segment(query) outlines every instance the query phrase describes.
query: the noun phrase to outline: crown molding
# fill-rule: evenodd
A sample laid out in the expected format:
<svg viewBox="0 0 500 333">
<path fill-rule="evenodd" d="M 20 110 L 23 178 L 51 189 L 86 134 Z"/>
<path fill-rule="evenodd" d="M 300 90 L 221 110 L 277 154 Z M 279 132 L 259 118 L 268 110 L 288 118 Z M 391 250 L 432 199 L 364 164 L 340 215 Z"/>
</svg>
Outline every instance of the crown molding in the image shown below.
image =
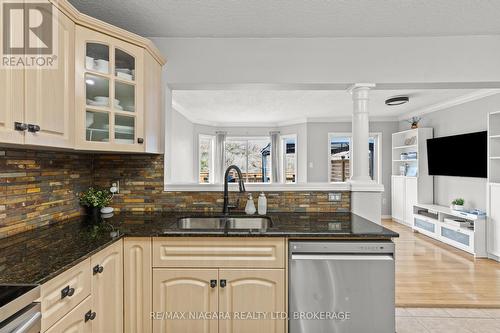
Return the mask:
<svg viewBox="0 0 500 333">
<path fill-rule="evenodd" d="M 134 44 L 147 50 L 157 62 L 163 66 L 166 62 L 166 58 L 161 53 L 151 40 L 133 33 L 121 28 L 112 25 L 87 15 L 80 12 L 70 3 L 66 0 L 49 0 L 53 5 L 78 25 L 106 34 L 129 43 Z"/>
<path fill-rule="evenodd" d="M 443 102 L 437 103 L 421 109 L 417 111 L 408 112 L 401 115 L 398 118 L 400 121 L 408 119 L 415 116 L 420 116 L 431 113 L 446 109 L 466 103 L 480 99 L 497 94 L 500 94 L 500 89 L 486 89 L 482 90 L 478 90 L 471 93 L 460 96 Z"/>
</svg>

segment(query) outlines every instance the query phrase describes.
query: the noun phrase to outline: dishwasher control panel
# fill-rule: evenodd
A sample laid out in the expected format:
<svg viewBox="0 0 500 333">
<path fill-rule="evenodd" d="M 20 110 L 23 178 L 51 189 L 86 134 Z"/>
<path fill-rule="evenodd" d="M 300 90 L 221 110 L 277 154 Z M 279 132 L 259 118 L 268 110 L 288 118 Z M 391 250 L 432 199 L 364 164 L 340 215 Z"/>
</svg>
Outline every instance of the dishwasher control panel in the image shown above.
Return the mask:
<svg viewBox="0 0 500 333">
<path fill-rule="evenodd" d="M 290 253 L 385 253 L 390 254 L 394 253 L 395 247 L 393 241 L 379 241 L 373 242 L 361 241 L 357 242 L 349 241 L 351 242 L 331 241 L 292 241 L 290 244 Z"/>
</svg>

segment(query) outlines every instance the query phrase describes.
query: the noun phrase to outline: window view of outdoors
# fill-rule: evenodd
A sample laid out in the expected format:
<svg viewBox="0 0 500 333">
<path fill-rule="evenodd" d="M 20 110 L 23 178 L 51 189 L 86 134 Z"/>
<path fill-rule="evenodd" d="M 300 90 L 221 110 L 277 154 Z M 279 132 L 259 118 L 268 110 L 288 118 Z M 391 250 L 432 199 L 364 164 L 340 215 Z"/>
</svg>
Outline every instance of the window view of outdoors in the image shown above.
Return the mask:
<svg viewBox="0 0 500 333">
<path fill-rule="evenodd" d="M 225 168 L 233 164 L 239 167 L 242 171 L 245 182 L 257 183 L 270 182 L 271 172 L 270 138 L 242 139 L 234 138 L 227 138 L 225 144 Z M 231 171 L 229 178 L 229 182 L 235 182 L 237 177 L 234 171 Z"/>
<path fill-rule="evenodd" d="M 212 155 L 212 139 L 200 137 L 199 142 L 199 183 L 210 183 L 210 171 Z"/>
<path fill-rule="evenodd" d="M 296 183 L 296 138 L 285 138 L 284 141 L 284 165 L 285 179 L 285 183 Z"/>
<path fill-rule="evenodd" d="M 350 137 L 333 137 L 330 141 L 330 162 L 331 166 L 330 171 L 331 172 L 330 177 L 330 182 L 343 182 L 347 181 L 350 177 Z"/>
<path fill-rule="evenodd" d="M 351 137 L 332 137 L 330 141 L 330 162 L 331 166 L 330 171 L 330 182 L 346 182 L 350 177 L 350 149 Z M 369 169 L 370 177 L 374 179 L 375 141 L 375 137 L 369 137 L 369 157 Z"/>
</svg>

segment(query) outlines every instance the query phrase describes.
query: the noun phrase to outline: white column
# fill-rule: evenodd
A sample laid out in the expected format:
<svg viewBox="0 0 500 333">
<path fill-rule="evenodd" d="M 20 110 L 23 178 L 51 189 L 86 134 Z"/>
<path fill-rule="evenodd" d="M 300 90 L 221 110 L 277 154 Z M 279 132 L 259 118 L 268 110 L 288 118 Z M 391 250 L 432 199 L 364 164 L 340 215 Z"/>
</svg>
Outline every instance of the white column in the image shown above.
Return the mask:
<svg viewBox="0 0 500 333">
<path fill-rule="evenodd" d="M 369 174 L 368 142 L 369 138 L 369 115 L 368 110 L 369 94 L 369 90 L 375 86 L 375 84 L 367 83 L 359 83 L 353 85 L 349 90 L 352 96 L 353 104 L 352 133 L 352 156 L 350 157 L 352 165 L 352 173 L 351 180 L 357 182 L 373 182 Z"/>
</svg>

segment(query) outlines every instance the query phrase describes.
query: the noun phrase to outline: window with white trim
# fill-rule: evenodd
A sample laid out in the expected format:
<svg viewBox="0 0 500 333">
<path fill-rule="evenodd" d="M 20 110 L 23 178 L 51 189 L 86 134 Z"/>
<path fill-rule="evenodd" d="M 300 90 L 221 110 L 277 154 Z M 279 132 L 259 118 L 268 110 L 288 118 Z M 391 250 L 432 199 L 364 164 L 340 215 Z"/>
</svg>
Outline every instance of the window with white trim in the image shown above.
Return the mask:
<svg viewBox="0 0 500 333">
<path fill-rule="evenodd" d="M 225 168 L 231 165 L 236 165 L 241 169 L 245 182 L 252 183 L 267 183 L 271 182 L 271 171 L 272 167 L 271 156 L 271 143 L 269 137 L 254 137 L 250 138 L 242 137 L 228 137 L 225 141 L 224 149 L 225 161 Z M 235 181 L 237 175 L 231 170 L 229 177 L 229 182 Z"/>
<path fill-rule="evenodd" d="M 214 183 L 214 143 L 215 139 L 214 136 L 208 135 L 199 135 L 198 144 L 198 166 L 199 182 L 200 184 L 207 183 Z"/>
<path fill-rule="evenodd" d="M 282 164 L 281 168 L 282 172 L 282 183 L 297 183 L 297 135 L 286 135 L 281 137 Z"/>
<path fill-rule="evenodd" d="M 351 143 L 352 141 L 352 135 L 349 133 L 329 133 L 328 138 L 328 149 L 329 157 L 328 161 L 329 165 L 328 169 L 329 175 L 328 174 L 330 183 L 340 182 L 344 182 L 350 179 L 352 168 L 350 160 L 352 149 Z M 379 143 L 381 142 L 381 133 L 369 134 L 367 157 L 369 160 L 369 174 L 372 180 L 381 183 L 381 178 L 380 174 L 381 170 L 381 148 Z"/>
<path fill-rule="evenodd" d="M 272 140 L 273 135 L 271 132 L 271 136 L 261 136 L 255 137 L 241 136 L 211 135 L 199 134 L 198 139 L 198 184 L 212 184 L 221 182 L 222 176 L 218 177 L 218 172 L 222 175 L 229 165 L 236 165 L 241 169 L 245 182 L 250 183 L 269 183 L 273 182 L 273 160 L 275 162 L 277 170 L 274 170 L 277 175 L 275 183 L 291 184 L 296 183 L 297 175 L 297 135 L 295 134 L 280 136 L 276 138 L 277 145 L 276 154 L 277 158 L 273 159 Z M 234 171 L 230 171 L 229 178 L 229 182 L 236 181 L 237 176 Z M 220 157 L 222 163 L 216 163 Z"/>
</svg>

